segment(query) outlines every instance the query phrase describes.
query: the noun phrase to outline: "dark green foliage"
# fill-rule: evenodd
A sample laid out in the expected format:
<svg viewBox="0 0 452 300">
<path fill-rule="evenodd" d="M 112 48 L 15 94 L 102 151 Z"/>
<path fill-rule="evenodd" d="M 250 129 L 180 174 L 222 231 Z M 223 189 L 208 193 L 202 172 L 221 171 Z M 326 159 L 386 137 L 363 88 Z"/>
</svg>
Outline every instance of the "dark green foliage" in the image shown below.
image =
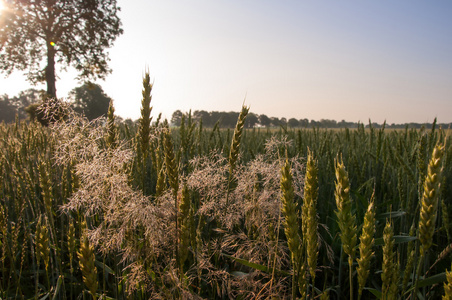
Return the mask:
<svg viewBox="0 0 452 300">
<path fill-rule="evenodd" d="M 16 116 L 22 120 L 28 117 L 32 120 L 36 118 L 36 109 L 39 104 L 42 100 L 44 91 L 40 91 L 35 89 L 29 89 L 19 93 L 19 95 L 11 98 L 7 95 L 0 96 L 0 122 L 10 123 L 15 121 Z"/>
<path fill-rule="evenodd" d="M 109 107 L 109 105 L 112 100 L 108 95 L 106 95 L 101 86 L 97 84 L 89 82 L 85 82 L 83 85 L 72 90 L 70 93 L 71 104 L 75 111 L 85 116 L 88 120 L 92 120 L 98 118 L 102 116 L 106 117 Z"/>
</svg>

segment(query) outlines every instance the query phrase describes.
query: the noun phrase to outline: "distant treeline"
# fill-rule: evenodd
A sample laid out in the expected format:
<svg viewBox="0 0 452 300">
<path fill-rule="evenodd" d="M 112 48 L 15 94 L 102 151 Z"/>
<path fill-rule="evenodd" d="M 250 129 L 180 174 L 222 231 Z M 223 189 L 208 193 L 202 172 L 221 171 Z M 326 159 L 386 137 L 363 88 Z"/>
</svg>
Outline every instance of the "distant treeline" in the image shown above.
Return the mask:
<svg viewBox="0 0 452 300">
<path fill-rule="evenodd" d="M 268 128 L 272 127 L 307 128 L 357 128 L 363 124 L 359 122 L 348 122 L 344 120 L 340 121 L 326 119 L 316 120 L 289 118 L 291 119 L 273 117 L 269 117 L 264 114 L 257 114 L 250 112 L 246 119 L 245 128 L 263 127 Z M 84 83 L 83 85 L 74 89 L 70 93 L 69 100 L 75 111 L 83 114 L 90 120 L 106 114 L 111 98 L 107 96 L 99 85 L 90 83 Z M 17 116 L 20 120 L 29 118 L 28 106 L 36 105 L 41 101 L 44 90 L 29 89 L 21 92 L 18 96 L 10 97 L 7 95 L 0 95 L 0 122 L 10 123 L 14 121 Z M 203 127 L 214 127 L 216 123 L 223 128 L 234 128 L 236 124 L 239 112 L 226 112 L 198 110 L 187 112 L 177 110 L 172 114 L 171 125 L 178 126 L 181 124 L 182 116 L 193 119 L 198 122 L 202 121 Z M 424 127 L 428 129 L 432 127 L 432 123 L 412 123 L 396 124 L 393 123 L 389 124 L 385 124 L 385 128 L 402 129 L 407 128 L 420 128 Z M 368 121 L 364 126 L 368 127 L 380 128 L 384 125 Z M 123 120 L 118 116 L 118 122 L 134 123 L 131 119 Z M 446 124 L 436 124 L 446 129 L 451 127 L 452 123 Z"/>
<path fill-rule="evenodd" d="M 363 124 L 359 122 L 348 122 L 344 120 L 340 121 L 325 119 L 321 119 L 320 121 L 310 120 L 306 118 L 302 119 L 290 118 L 291 119 L 273 117 L 269 117 L 264 114 L 259 115 L 250 112 L 247 117 L 245 127 L 249 128 L 260 127 L 275 127 L 306 128 L 357 128 Z M 208 127 L 213 127 L 217 122 L 220 127 L 229 128 L 235 127 L 239 113 L 237 112 L 223 112 L 213 111 L 209 112 L 202 110 L 196 110 L 193 112 L 183 112 L 180 110 L 176 110 L 172 115 L 171 121 L 172 125 L 177 126 L 181 124 L 182 117 L 191 118 L 199 123 L 202 119 L 203 126 Z M 385 128 L 402 129 L 407 128 L 420 128 L 424 127 L 428 129 L 432 127 L 433 123 L 422 123 L 386 124 L 385 122 Z M 381 128 L 384 124 L 380 124 L 370 121 L 364 126 L 367 127 Z M 446 124 L 435 124 L 445 129 L 452 126 L 452 122 Z M 436 118 L 434 122 L 436 123 Z"/>
</svg>

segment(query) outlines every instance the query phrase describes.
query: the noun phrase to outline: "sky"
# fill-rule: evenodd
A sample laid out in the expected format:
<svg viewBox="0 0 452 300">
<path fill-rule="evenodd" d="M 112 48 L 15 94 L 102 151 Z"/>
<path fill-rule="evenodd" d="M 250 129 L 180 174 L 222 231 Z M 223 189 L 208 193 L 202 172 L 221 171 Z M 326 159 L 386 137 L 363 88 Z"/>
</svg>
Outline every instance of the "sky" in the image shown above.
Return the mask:
<svg viewBox="0 0 452 300">
<path fill-rule="evenodd" d="M 140 117 L 142 82 L 143 74 L 148 71 L 154 83 L 152 93 L 153 117 L 160 113 L 169 119 L 175 110 L 240 111 L 242 104 L 250 106 L 250 112 L 267 116 L 315 120 L 330 119 L 340 121 L 389 123 L 432 122 L 436 116 L 439 123 L 452 123 L 452 0 L 427 1 L 423 0 L 362 1 L 310 0 L 165 0 L 118 0 L 124 32 L 109 50 L 110 66 L 113 71 L 104 81 L 96 81 L 114 101 L 116 113 L 124 118 L 136 119 Z M 0 72 L 0 94 L 16 95 L 30 86 L 21 72 L 14 72 L 8 79 Z M 71 71 L 58 73 L 57 92 L 58 97 L 66 97 L 69 91 L 82 84 L 74 80 L 77 73 Z M 34 87 L 45 89 L 44 85 Z"/>
</svg>

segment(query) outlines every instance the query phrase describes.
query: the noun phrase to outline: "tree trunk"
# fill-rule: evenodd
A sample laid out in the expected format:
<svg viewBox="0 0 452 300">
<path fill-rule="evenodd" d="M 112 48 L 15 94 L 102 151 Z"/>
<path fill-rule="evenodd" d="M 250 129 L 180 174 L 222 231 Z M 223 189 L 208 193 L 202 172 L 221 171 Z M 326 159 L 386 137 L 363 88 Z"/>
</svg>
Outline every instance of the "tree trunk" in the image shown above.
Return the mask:
<svg viewBox="0 0 452 300">
<path fill-rule="evenodd" d="M 46 80 L 47 86 L 47 95 L 52 98 L 56 98 L 56 86 L 55 65 L 55 52 L 56 52 L 53 46 L 48 41 L 47 50 L 47 65 L 45 71 Z"/>
</svg>

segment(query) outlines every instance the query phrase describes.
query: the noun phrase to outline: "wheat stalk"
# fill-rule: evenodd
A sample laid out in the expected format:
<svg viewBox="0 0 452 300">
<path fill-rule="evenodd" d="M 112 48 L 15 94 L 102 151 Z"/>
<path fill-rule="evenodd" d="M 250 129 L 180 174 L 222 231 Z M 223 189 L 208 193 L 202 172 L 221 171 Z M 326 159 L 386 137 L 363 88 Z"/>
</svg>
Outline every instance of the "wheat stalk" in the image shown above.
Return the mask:
<svg viewBox="0 0 452 300">
<path fill-rule="evenodd" d="M 446 276 L 447 280 L 448 281 L 444 282 L 444 289 L 445 293 L 443 297 L 441 298 L 444 300 L 452 300 L 452 271 L 446 271 Z"/>
<path fill-rule="evenodd" d="M 317 162 L 314 158 L 309 148 L 308 150 L 308 155 L 306 165 L 306 170 L 304 190 L 304 196 L 302 210 L 302 224 L 303 240 L 305 241 L 306 245 L 307 260 L 311 277 L 313 282 L 315 281 L 315 273 L 317 266 L 318 250 L 319 246 L 317 230 L 318 224 L 318 218 L 316 209 L 318 193 L 318 171 Z"/>
<path fill-rule="evenodd" d="M 238 157 L 240 144 L 246 117 L 249 111 L 249 107 L 247 107 L 243 105 L 237 121 L 236 127 L 235 127 L 233 136 L 230 149 L 229 158 L 229 166 L 230 164 L 229 173 L 233 174 Z"/>
<path fill-rule="evenodd" d="M 42 218 L 40 215 L 36 228 L 35 242 L 36 252 L 37 264 L 39 265 L 40 260 L 44 261 L 46 271 L 48 271 L 50 254 L 48 230 L 46 226 L 42 223 Z"/>
<path fill-rule="evenodd" d="M 356 217 L 352 213 L 352 208 L 350 196 L 350 187 L 348 175 L 343 164 L 342 159 L 336 158 L 335 164 L 336 166 L 336 177 L 335 196 L 337 209 L 336 214 L 341 234 L 340 235 L 344 252 L 349 256 L 348 262 L 349 262 L 350 299 L 353 299 L 353 275 L 352 268 L 356 250 L 355 248 L 357 241 Z"/>
<path fill-rule="evenodd" d="M 175 157 L 173 145 L 170 134 L 169 129 L 167 129 L 164 134 L 164 140 L 165 162 L 167 174 L 167 177 L 170 185 L 173 191 L 173 194 L 176 199 L 179 186 L 179 179 L 177 162 Z M 177 205 L 176 208 L 177 210 Z"/>
<path fill-rule="evenodd" d="M 75 228 L 72 221 L 70 221 L 68 230 L 67 235 L 67 240 L 68 238 L 67 244 L 70 261 L 71 262 L 72 262 L 73 259 L 73 254 L 75 253 L 76 243 L 75 232 Z M 72 263 L 71 264 L 70 262 L 71 268 L 72 270 Z"/>
<path fill-rule="evenodd" d="M 117 129 L 115 123 L 115 118 L 114 114 L 115 110 L 113 104 L 113 100 L 111 100 L 109 104 L 109 106 L 107 114 L 107 141 L 107 145 L 112 148 L 115 148 L 117 145 L 117 134 L 118 136 Z"/>
<path fill-rule="evenodd" d="M 414 241 L 409 241 L 407 247 L 407 255 L 408 259 L 406 263 L 403 277 L 402 286 L 402 292 L 406 291 L 407 286 L 411 276 L 413 269 L 415 260 L 416 252 Z M 416 229 L 413 222 L 409 232 L 409 236 L 413 237 L 416 233 Z"/>
<path fill-rule="evenodd" d="M 156 191 L 155 196 L 158 197 L 162 195 L 165 189 L 165 183 L 166 185 L 165 178 L 166 180 L 165 172 L 165 168 L 163 164 L 158 174 L 156 186 Z"/>
<path fill-rule="evenodd" d="M 358 264 L 357 270 L 359 287 L 358 292 L 358 299 L 360 299 L 362 295 L 363 288 L 365 287 L 366 282 L 369 275 L 370 267 L 370 261 L 374 253 L 372 249 L 374 243 L 375 225 L 375 211 L 374 206 L 373 195 L 366 212 L 364 217 L 364 221 L 362 231 L 360 238 L 360 242 L 359 247 L 360 256 L 357 260 Z"/>
<path fill-rule="evenodd" d="M 97 270 L 94 264 L 95 258 L 93 248 L 90 244 L 86 233 L 84 233 L 81 240 L 80 247 L 80 251 L 76 254 L 78 254 L 79 262 L 83 277 L 83 280 L 85 284 L 93 298 L 93 299 L 97 299 L 96 291 L 98 287 L 97 274 Z"/>
<path fill-rule="evenodd" d="M 47 166 L 45 162 L 42 162 L 39 167 L 40 177 L 40 186 L 42 190 L 42 195 L 44 202 L 45 209 L 48 214 L 50 217 L 53 215 L 52 210 L 52 196 L 51 183 L 47 169 Z"/>
<path fill-rule="evenodd" d="M 383 248 L 383 258 L 381 280 L 382 278 L 382 291 L 383 299 L 392 299 L 390 295 L 394 295 L 394 289 L 393 285 L 398 283 L 393 281 L 398 277 L 398 266 L 395 262 L 394 241 L 394 235 L 393 228 L 390 222 L 387 221 L 384 229 L 383 236 L 384 243 Z"/>
<path fill-rule="evenodd" d="M 44 263 L 46 272 L 46 280 L 48 287 L 50 287 L 49 272 L 50 253 L 50 249 L 48 231 L 47 227 L 42 223 L 42 216 L 40 216 L 36 227 L 35 240 L 37 266 L 36 282 L 35 295 L 36 298 L 38 293 L 39 271 L 39 267 L 41 259 Z"/>
<path fill-rule="evenodd" d="M 426 177 L 424 183 L 424 191 L 422 196 L 420 213 L 419 224 L 419 239 L 421 243 L 421 255 L 422 257 L 432 244 L 437 215 L 438 205 L 438 200 L 440 192 L 440 188 L 442 172 L 442 159 L 445 147 L 444 145 L 437 144 L 434 149 L 429 163 Z"/>
<path fill-rule="evenodd" d="M 290 163 L 288 159 L 286 159 L 285 164 L 282 166 L 280 183 L 281 189 L 281 200 L 282 208 L 281 210 L 284 217 L 284 231 L 287 239 L 288 247 L 291 253 L 291 260 L 294 267 L 293 286 L 293 296 L 295 291 L 294 284 L 297 273 L 301 266 L 302 249 L 301 248 L 302 242 L 298 230 L 298 222 L 296 206 L 294 199 L 294 194 L 293 181 Z M 303 281 L 298 284 L 304 288 L 304 283 Z M 303 274 L 299 274 L 299 279 L 303 278 Z"/>
<path fill-rule="evenodd" d="M 139 131 L 140 145 L 144 161 L 146 161 L 149 153 L 150 133 L 150 128 L 152 119 L 150 115 L 152 108 L 150 105 L 152 98 L 151 93 L 153 85 L 150 81 L 150 76 L 148 72 L 146 72 L 143 81 L 142 99 L 141 106 L 141 117 L 139 120 Z"/>
<path fill-rule="evenodd" d="M 74 254 L 76 249 L 76 245 L 75 228 L 73 223 L 72 220 L 69 222 L 69 226 L 67 234 L 67 240 L 68 238 L 67 244 L 69 256 L 69 263 L 71 277 L 73 274 L 73 262 Z M 72 286 L 72 283 L 70 287 L 71 291 L 71 296 L 72 294 L 73 284 Z"/>
</svg>

